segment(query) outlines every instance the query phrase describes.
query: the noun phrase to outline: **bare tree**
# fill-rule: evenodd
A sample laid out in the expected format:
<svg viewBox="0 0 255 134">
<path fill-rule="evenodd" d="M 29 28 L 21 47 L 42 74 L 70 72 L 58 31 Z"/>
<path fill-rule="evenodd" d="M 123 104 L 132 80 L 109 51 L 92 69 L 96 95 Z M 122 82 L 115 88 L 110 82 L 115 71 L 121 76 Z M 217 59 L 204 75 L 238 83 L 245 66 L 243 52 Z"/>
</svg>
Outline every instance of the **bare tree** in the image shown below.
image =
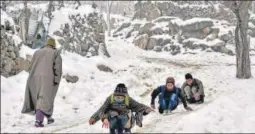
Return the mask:
<svg viewBox="0 0 255 134">
<path fill-rule="evenodd" d="M 27 1 L 24 1 L 24 9 L 25 15 L 24 13 L 25 17 L 25 23 L 24 27 L 25 31 L 25 34 L 24 41 L 26 45 L 27 43 L 28 29 L 29 21 L 28 10 L 27 5 Z"/>
<path fill-rule="evenodd" d="M 236 77 L 239 78 L 243 78 L 247 79 L 251 77 L 251 70 L 250 59 L 249 55 L 250 43 L 249 38 L 247 33 L 248 27 L 248 22 L 249 16 L 248 12 L 249 6 L 250 6 L 252 1 L 225 1 L 225 3 L 224 4 L 232 10 L 236 16 L 237 20 L 236 28 L 235 31 L 236 57 L 236 68 L 237 66 Z"/>
<path fill-rule="evenodd" d="M 7 8 L 6 1 L 1 1 L 1 9 L 4 11 L 6 11 L 6 6 Z"/>
<path fill-rule="evenodd" d="M 255 13 L 255 1 L 252 1 L 251 8 L 252 12 Z"/>
<path fill-rule="evenodd" d="M 78 6 L 74 9 L 78 9 L 79 7 L 80 5 L 81 7 L 81 4 L 79 0 L 75 0 L 75 4 L 78 3 Z"/>
<path fill-rule="evenodd" d="M 63 6 L 64 8 L 64 1 L 62 0 L 59 1 L 59 6 L 58 10 L 60 10 Z"/>
<path fill-rule="evenodd" d="M 48 9 L 47 14 L 48 12 L 48 18 L 50 18 L 51 20 L 52 16 L 52 11 L 54 10 L 53 7 L 54 9 L 53 1 L 49 1 Z"/>
<path fill-rule="evenodd" d="M 107 1 L 107 24 L 108 36 L 111 36 L 111 32 L 110 19 L 111 8 L 113 1 Z"/>
</svg>

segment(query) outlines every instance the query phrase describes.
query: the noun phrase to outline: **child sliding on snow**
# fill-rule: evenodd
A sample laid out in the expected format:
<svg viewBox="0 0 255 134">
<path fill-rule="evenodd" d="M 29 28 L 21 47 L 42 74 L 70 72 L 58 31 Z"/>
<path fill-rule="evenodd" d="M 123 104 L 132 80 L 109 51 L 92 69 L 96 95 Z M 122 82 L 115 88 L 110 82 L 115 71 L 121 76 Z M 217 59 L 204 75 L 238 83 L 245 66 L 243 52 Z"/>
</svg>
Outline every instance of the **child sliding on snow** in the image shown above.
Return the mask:
<svg viewBox="0 0 255 134">
<path fill-rule="evenodd" d="M 153 111 L 151 108 L 143 104 L 137 102 L 132 98 L 128 95 L 127 89 L 125 85 L 121 83 L 119 84 L 118 84 L 114 92 L 114 93 L 109 96 L 101 107 L 97 112 L 93 114 L 89 121 L 89 124 L 92 125 L 100 118 L 103 122 L 103 127 L 110 128 L 110 132 L 111 134 L 115 134 L 117 130 L 118 134 L 123 134 L 123 130 L 124 130 L 129 118 L 128 113 L 129 115 L 130 110 L 137 113 L 141 113 L 145 115 Z"/>
<path fill-rule="evenodd" d="M 180 98 L 182 102 L 185 109 L 189 111 L 193 110 L 191 108 L 187 106 L 187 103 L 184 97 L 182 91 L 181 93 L 181 89 L 175 86 L 175 81 L 173 77 L 168 77 L 166 80 L 166 84 L 160 86 L 153 91 L 151 95 L 152 97 L 151 102 L 151 106 L 154 110 L 155 108 L 155 99 L 159 94 L 159 109 L 158 109 L 160 114 L 164 113 L 167 114 L 171 112 L 173 110 L 177 108 L 179 101 L 178 97 L 179 98 Z"/>
</svg>

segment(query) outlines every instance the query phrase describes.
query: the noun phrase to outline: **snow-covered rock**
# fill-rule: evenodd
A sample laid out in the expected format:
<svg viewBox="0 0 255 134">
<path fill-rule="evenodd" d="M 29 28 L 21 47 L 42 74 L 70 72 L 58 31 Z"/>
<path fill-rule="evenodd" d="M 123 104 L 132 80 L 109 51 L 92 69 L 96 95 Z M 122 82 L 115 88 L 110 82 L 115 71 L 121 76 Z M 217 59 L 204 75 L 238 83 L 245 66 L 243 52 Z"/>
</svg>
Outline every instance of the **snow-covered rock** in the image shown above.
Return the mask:
<svg viewBox="0 0 255 134">
<path fill-rule="evenodd" d="M 225 20 L 232 23 L 233 24 L 235 24 L 236 18 L 235 20 L 235 15 L 218 2 L 218 5 L 214 4 L 206 4 L 202 1 L 196 2 L 192 4 L 187 4 L 186 1 L 184 5 L 182 2 L 182 4 L 177 1 L 158 1 L 154 2 L 149 1 L 145 2 L 137 2 L 135 5 L 135 13 L 133 19 L 141 19 L 145 18 L 149 21 L 161 16 L 169 16 L 180 17 L 180 18 L 185 20 L 190 19 L 196 17 L 206 18 L 210 18 L 222 20 Z"/>
<path fill-rule="evenodd" d="M 105 47 L 105 32 L 106 24 L 102 14 L 96 9 L 93 8 L 89 5 L 85 5 L 80 7 L 78 8 L 80 9 L 74 10 L 76 12 L 71 12 L 72 10 L 67 8 L 63 8 L 54 12 L 54 17 L 51 23 L 50 27 L 51 33 L 59 38 L 58 42 L 64 50 L 77 53 L 83 56 L 89 57 L 99 55 L 98 51 L 102 44 L 103 46 L 101 47 Z M 55 28 L 59 26 L 59 29 Z M 103 49 L 101 50 L 105 50 L 107 49 Z M 63 20 L 64 18 L 64 21 L 60 21 Z M 87 9 L 85 10 L 82 9 Z"/>
</svg>

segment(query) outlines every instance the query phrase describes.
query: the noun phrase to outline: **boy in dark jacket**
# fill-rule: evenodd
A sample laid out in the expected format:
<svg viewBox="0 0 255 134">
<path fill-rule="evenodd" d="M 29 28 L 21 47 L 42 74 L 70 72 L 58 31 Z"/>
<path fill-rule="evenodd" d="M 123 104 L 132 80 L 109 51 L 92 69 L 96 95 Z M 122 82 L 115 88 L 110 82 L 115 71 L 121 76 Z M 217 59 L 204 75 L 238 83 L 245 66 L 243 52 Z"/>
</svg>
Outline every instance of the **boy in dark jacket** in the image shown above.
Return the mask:
<svg viewBox="0 0 255 134">
<path fill-rule="evenodd" d="M 203 85 L 201 81 L 195 78 L 193 78 L 191 74 L 187 73 L 185 76 L 186 81 L 184 82 L 182 86 L 182 90 L 185 94 L 186 98 L 189 103 L 203 103 L 204 101 L 204 90 Z"/>
<path fill-rule="evenodd" d="M 175 86 L 175 81 L 173 77 L 168 77 L 166 80 L 166 84 L 161 86 L 160 86 L 153 91 L 151 95 L 152 97 L 151 102 L 151 106 L 154 110 L 155 108 L 155 99 L 159 94 L 159 109 L 158 109 L 160 114 L 164 113 L 167 114 L 171 112 L 173 110 L 177 108 L 179 102 L 179 98 L 180 98 L 182 102 L 185 109 L 189 111 L 193 110 L 189 107 L 188 107 L 185 99 L 182 92 L 181 93 L 181 89 Z"/>
<path fill-rule="evenodd" d="M 89 121 L 90 125 L 94 124 L 99 118 L 103 121 L 103 127 L 110 128 L 110 132 L 111 134 L 115 134 L 117 129 L 118 133 L 118 134 L 122 134 L 124 130 L 128 120 L 128 115 L 130 111 L 138 113 L 143 113 L 141 114 L 145 115 L 153 111 L 151 108 L 143 104 L 137 102 L 132 98 L 128 95 L 127 89 L 125 85 L 121 83 L 119 84 L 118 84 L 113 94 L 109 96 L 101 107 L 97 112 L 93 114 Z"/>
</svg>

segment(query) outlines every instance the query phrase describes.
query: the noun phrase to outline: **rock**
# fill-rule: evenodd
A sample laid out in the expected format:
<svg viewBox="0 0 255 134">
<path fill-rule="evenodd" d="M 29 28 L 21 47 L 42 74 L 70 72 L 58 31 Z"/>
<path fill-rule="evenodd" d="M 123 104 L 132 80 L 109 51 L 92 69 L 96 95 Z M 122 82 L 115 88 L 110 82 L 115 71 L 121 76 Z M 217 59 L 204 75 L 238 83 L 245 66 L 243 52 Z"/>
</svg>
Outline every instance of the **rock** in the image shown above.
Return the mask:
<svg viewBox="0 0 255 134">
<path fill-rule="evenodd" d="M 152 3 L 150 2 L 137 2 L 134 7 L 136 12 L 135 13 L 133 17 L 133 21 L 135 19 L 141 19 L 146 18 L 148 21 L 153 20 L 161 16 L 161 11 L 158 9 L 159 8 Z"/>
<path fill-rule="evenodd" d="M 169 28 L 169 34 L 172 36 L 176 35 L 180 30 L 180 26 L 178 24 L 174 23 L 171 21 L 170 21 L 168 26 Z"/>
<path fill-rule="evenodd" d="M 64 45 L 65 44 L 65 40 L 61 39 L 58 40 L 59 44 Z"/>
<path fill-rule="evenodd" d="M 92 54 L 92 56 L 98 55 L 97 54 L 97 52 L 95 48 L 94 47 L 90 47 L 88 51 Z"/>
<path fill-rule="evenodd" d="M 19 50 L 20 50 L 19 46 L 16 46 L 13 39 L 13 35 L 8 34 L 7 35 L 5 31 L 2 36 L 1 34 L 1 75 L 5 77 L 9 77 L 10 76 L 16 75 L 20 70 L 17 65 L 16 60 L 18 59 L 19 55 Z M 2 30 L 1 31 L 2 33 Z"/>
<path fill-rule="evenodd" d="M 19 59 L 16 59 L 17 68 L 22 71 L 23 70 L 28 71 L 28 70 L 30 66 L 30 64 L 31 62 L 22 58 L 17 58 Z"/>
<path fill-rule="evenodd" d="M 164 39 L 161 43 L 160 45 L 163 46 L 168 44 L 171 43 L 172 40 L 170 39 Z"/>
<path fill-rule="evenodd" d="M 172 51 L 171 53 L 172 55 L 176 55 L 180 53 L 182 51 L 178 50 L 176 51 Z"/>
<path fill-rule="evenodd" d="M 187 39 L 189 40 L 184 40 L 183 43 L 184 44 L 183 47 L 186 48 L 193 49 L 191 50 L 202 48 L 200 49 L 205 50 L 210 47 L 204 42 L 198 42 L 198 39 L 197 41 L 195 40 L 191 40 Z"/>
<path fill-rule="evenodd" d="M 83 51 L 79 54 L 84 57 L 87 55 L 87 52 Z"/>
<path fill-rule="evenodd" d="M 127 23 L 123 23 L 114 33 L 115 34 L 120 31 L 130 26 L 132 24 L 129 22 L 125 22 Z"/>
<path fill-rule="evenodd" d="M 253 23 L 254 26 L 255 24 L 255 15 L 253 13 L 251 16 L 250 14 L 249 22 Z"/>
<path fill-rule="evenodd" d="M 98 51 L 99 55 L 109 57 L 111 57 L 107 50 L 107 48 L 105 43 L 100 43 L 99 46 Z"/>
<path fill-rule="evenodd" d="M 15 66 L 15 62 L 10 58 L 5 58 L 3 61 L 3 68 L 2 69 L 4 70 L 1 70 L 1 74 L 2 76 L 2 71 L 6 73 L 5 75 L 4 73 L 5 77 L 7 77 L 11 75 L 12 72 L 13 74 L 12 70 L 13 70 Z"/>
<path fill-rule="evenodd" d="M 215 44 L 216 45 L 211 46 L 212 50 L 216 52 L 221 52 L 223 46 L 224 48 L 226 44 L 224 44 L 226 43 L 222 41 Z"/>
<path fill-rule="evenodd" d="M 146 48 L 146 50 L 152 50 L 154 47 L 155 46 L 159 44 L 160 44 L 160 39 L 155 38 L 151 37 L 150 36 L 148 44 Z M 161 40 L 162 40 L 162 39 L 161 38 Z"/>
<path fill-rule="evenodd" d="M 214 25 L 212 20 L 208 19 L 201 19 L 198 21 L 197 22 L 195 17 L 194 19 L 190 19 L 185 21 L 183 25 L 181 25 L 181 29 L 185 32 L 185 31 L 190 32 L 194 31 L 198 31 L 202 30 L 207 27 L 212 27 Z"/>
<path fill-rule="evenodd" d="M 134 32 L 134 29 L 130 30 L 126 35 L 125 38 L 127 38 L 131 37 L 132 32 Z"/>
<path fill-rule="evenodd" d="M 56 31 L 52 34 L 60 37 L 63 37 L 63 35 L 60 31 Z"/>
<path fill-rule="evenodd" d="M 154 46 L 154 49 L 153 50 L 157 52 L 161 52 L 162 50 L 162 46 Z"/>
<path fill-rule="evenodd" d="M 141 24 L 137 23 L 139 24 L 133 24 L 133 27 L 134 31 L 138 31 L 140 28 Z"/>
<path fill-rule="evenodd" d="M 81 51 L 88 51 L 90 45 L 87 43 L 82 44 L 80 45 L 81 47 Z"/>
<path fill-rule="evenodd" d="M 11 26 L 9 21 L 7 20 L 3 23 L 5 23 L 5 30 L 8 30 L 6 31 L 11 30 Z"/>
<path fill-rule="evenodd" d="M 235 15 L 233 12 L 229 11 L 230 10 L 220 4 L 219 5 L 220 1 L 214 4 L 209 4 L 205 5 L 203 2 L 205 1 L 163 1 L 152 2 L 148 1 L 146 2 L 137 2 L 134 7 L 134 11 L 135 11 L 133 18 L 134 19 L 141 19 L 145 18 L 148 20 L 152 18 L 151 12 L 154 12 L 155 10 L 154 8 L 158 9 L 161 16 L 170 16 L 179 17 L 184 20 L 185 20 L 197 17 L 204 18 L 214 18 L 218 20 L 225 20 L 233 24 L 237 23 L 236 22 Z M 191 2 L 196 2 L 191 5 L 187 4 Z M 216 7 L 215 4 L 219 4 Z"/>
<path fill-rule="evenodd" d="M 179 46 L 174 45 L 170 45 L 171 54 L 174 55 L 176 55 L 182 51 L 179 50 L 181 50 Z"/>
<path fill-rule="evenodd" d="M 248 34 L 249 35 L 252 37 L 255 37 L 255 31 L 250 29 L 249 28 L 247 32 Z"/>
<path fill-rule="evenodd" d="M 155 24 L 151 23 L 148 23 L 144 24 L 144 25 L 140 27 L 139 31 L 139 35 L 145 34 L 149 34 L 150 30 Z"/>
<path fill-rule="evenodd" d="M 220 39 L 226 43 L 231 40 L 235 38 L 234 37 L 231 33 L 230 35 L 230 31 L 229 33 L 226 33 L 219 36 L 219 40 Z"/>
<path fill-rule="evenodd" d="M 170 49 L 171 51 L 170 46 L 164 46 L 163 49 L 165 51 L 170 51 Z"/>
<path fill-rule="evenodd" d="M 9 55 L 10 58 L 14 60 L 16 59 L 16 56 L 14 52 L 10 52 Z"/>
<path fill-rule="evenodd" d="M 32 61 L 32 57 L 34 56 L 27 54 L 26 55 L 26 60 L 27 60 L 31 62 Z"/>
<path fill-rule="evenodd" d="M 135 46 L 137 46 L 142 49 L 146 49 L 148 44 L 149 36 L 146 34 L 142 34 L 144 35 L 141 35 L 135 38 L 134 41 Z"/>
<path fill-rule="evenodd" d="M 100 71 L 107 72 L 113 72 L 113 70 L 109 67 L 105 65 L 101 64 L 97 65 L 97 67 Z"/>
<path fill-rule="evenodd" d="M 223 46 L 223 48 L 222 46 L 220 52 L 223 53 L 233 56 L 234 54 L 232 50 L 230 50 Z"/>
<path fill-rule="evenodd" d="M 77 76 L 73 76 L 68 74 L 62 77 L 65 79 L 67 79 L 65 80 L 69 83 L 76 83 L 79 79 L 79 77 Z"/>
<path fill-rule="evenodd" d="M 170 22 L 171 20 L 176 19 L 176 17 L 168 16 L 163 16 L 159 17 L 151 22 L 155 23 L 166 22 Z"/>
<path fill-rule="evenodd" d="M 7 52 L 11 52 L 14 51 L 14 47 L 10 45 L 7 47 Z"/>
<path fill-rule="evenodd" d="M 160 35 L 164 34 L 164 32 L 161 28 L 157 27 L 158 28 L 151 29 L 149 35 L 152 35 L 150 36 L 155 35 Z"/>
<path fill-rule="evenodd" d="M 67 51 L 72 52 L 85 56 L 89 57 L 98 55 L 99 53 L 99 44 L 105 44 L 105 22 L 102 13 L 98 12 L 98 10 L 94 10 L 96 11 L 91 12 L 86 15 L 81 15 L 80 13 L 76 13 L 72 15 L 69 16 L 69 20 L 73 23 L 66 23 L 63 25 L 59 31 L 55 31 L 54 34 L 62 37 L 63 38 L 57 40 L 62 45 L 63 51 Z M 103 49 L 106 49 L 102 51 L 107 51 L 105 46 Z"/>
</svg>

